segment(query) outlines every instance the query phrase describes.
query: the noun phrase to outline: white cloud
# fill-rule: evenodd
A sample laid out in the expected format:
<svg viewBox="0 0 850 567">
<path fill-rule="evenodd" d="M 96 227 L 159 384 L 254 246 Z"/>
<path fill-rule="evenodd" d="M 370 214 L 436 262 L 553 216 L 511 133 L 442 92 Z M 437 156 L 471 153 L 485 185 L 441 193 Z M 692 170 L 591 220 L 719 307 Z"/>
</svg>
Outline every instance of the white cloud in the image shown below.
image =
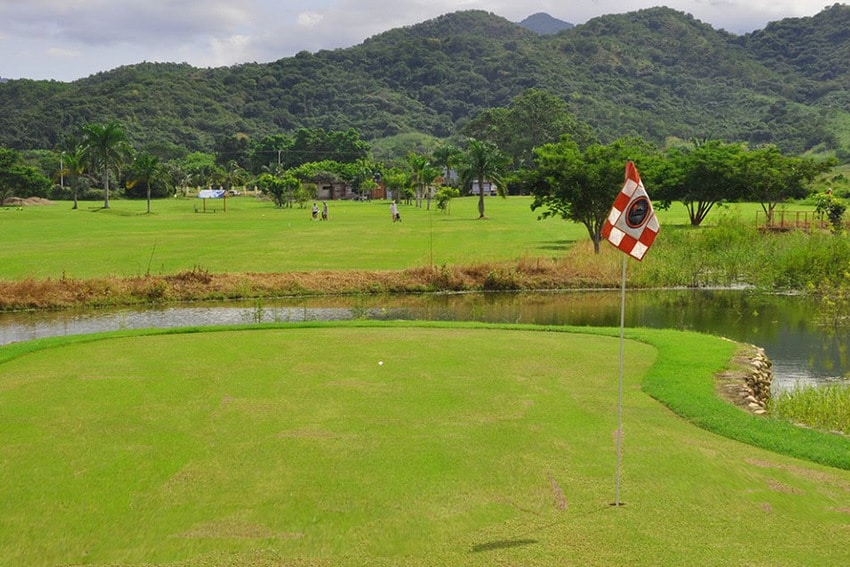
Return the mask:
<svg viewBox="0 0 850 567">
<path fill-rule="evenodd" d="M 248 60 L 250 51 L 251 38 L 244 35 L 236 35 L 223 38 L 214 37 L 210 38 L 210 54 L 197 66 L 210 67 L 226 66 L 239 62 L 244 62 Z"/>
<path fill-rule="evenodd" d="M 302 12 L 298 14 L 296 19 L 297 25 L 308 28 L 312 28 L 318 26 L 324 20 L 324 16 L 322 14 L 315 12 Z"/>
</svg>

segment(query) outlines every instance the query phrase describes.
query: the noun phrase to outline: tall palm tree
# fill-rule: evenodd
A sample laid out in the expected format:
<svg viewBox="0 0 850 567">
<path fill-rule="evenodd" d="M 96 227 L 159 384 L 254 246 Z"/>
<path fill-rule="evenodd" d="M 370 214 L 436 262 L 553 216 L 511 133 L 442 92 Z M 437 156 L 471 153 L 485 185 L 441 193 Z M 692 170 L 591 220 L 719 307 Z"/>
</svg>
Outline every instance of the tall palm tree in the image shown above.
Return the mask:
<svg viewBox="0 0 850 567">
<path fill-rule="evenodd" d="M 441 171 L 438 167 L 434 166 L 430 164 L 420 172 L 420 181 L 422 184 L 427 204 L 426 210 L 430 210 L 430 206 L 432 197 L 432 187 L 439 176 Z"/>
<path fill-rule="evenodd" d="M 90 123 L 82 127 L 85 152 L 87 158 L 96 170 L 102 170 L 105 195 L 104 208 L 109 208 L 109 174 L 112 167 L 118 168 L 129 153 L 129 146 L 123 127 L 117 122 L 113 121 L 106 124 Z"/>
<path fill-rule="evenodd" d="M 62 175 L 69 177 L 69 183 L 73 192 L 73 204 L 72 209 L 76 210 L 78 207 L 78 201 L 79 179 L 85 171 L 86 165 L 86 157 L 82 146 L 78 146 L 71 152 L 62 152 Z"/>
<path fill-rule="evenodd" d="M 456 164 L 462 153 L 460 149 L 451 144 L 446 144 L 433 151 L 432 158 L 433 165 L 439 168 L 444 178 L 443 185 L 451 185 L 452 170 L 455 169 Z"/>
<path fill-rule="evenodd" d="M 437 167 L 433 166 L 428 156 L 416 154 L 412 152 L 408 154 L 407 160 L 411 168 L 411 181 L 415 188 L 416 207 L 421 207 L 423 197 L 427 197 L 429 209 L 430 207 L 430 187 L 439 175 L 440 171 Z"/>
<path fill-rule="evenodd" d="M 147 213 L 151 214 L 151 184 L 159 182 L 167 183 L 166 169 L 157 157 L 145 152 L 136 156 L 133 162 L 132 167 L 130 180 L 128 183 L 128 188 L 132 188 L 135 184 L 140 182 L 145 183 L 146 187 L 147 207 Z"/>
<path fill-rule="evenodd" d="M 428 167 L 429 164 L 427 156 L 417 154 L 411 151 L 406 158 L 411 170 L 411 182 L 415 190 L 415 203 L 416 207 L 421 207 L 422 196 L 423 192 L 423 182 L 422 178 L 423 170 Z"/>
<path fill-rule="evenodd" d="M 504 184 L 503 177 L 506 172 L 510 159 L 493 144 L 472 139 L 460 160 L 459 174 L 463 187 L 471 187 L 473 182 L 477 182 L 479 190 L 479 200 L 478 205 L 479 219 L 485 219 L 484 184 L 488 181 L 494 185 L 502 196 L 504 196 Z"/>
</svg>

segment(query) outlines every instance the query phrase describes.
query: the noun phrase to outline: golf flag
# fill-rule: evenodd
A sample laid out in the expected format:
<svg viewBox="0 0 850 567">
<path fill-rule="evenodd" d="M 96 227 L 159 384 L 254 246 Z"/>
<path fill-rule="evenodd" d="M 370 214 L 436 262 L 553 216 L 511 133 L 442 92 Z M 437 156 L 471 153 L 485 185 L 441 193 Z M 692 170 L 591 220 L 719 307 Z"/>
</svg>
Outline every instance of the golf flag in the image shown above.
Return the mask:
<svg viewBox="0 0 850 567">
<path fill-rule="evenodd" d="M 625 184 L 616 199 L 601 232 L 602 236 L 617 248 L 641 261 L 655 239 L 660 227 L 652 206 L 634 163 L 629 161 L 626 166 Z"/>
</svg>

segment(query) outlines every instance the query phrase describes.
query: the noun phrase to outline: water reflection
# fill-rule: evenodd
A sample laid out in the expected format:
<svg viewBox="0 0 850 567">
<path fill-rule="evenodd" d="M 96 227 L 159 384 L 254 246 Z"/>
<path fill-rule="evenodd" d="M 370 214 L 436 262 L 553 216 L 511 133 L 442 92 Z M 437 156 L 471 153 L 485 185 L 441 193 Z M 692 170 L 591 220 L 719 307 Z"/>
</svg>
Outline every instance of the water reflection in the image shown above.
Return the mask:
<svg viewBox="0 0 850 567">
<path fill-rule="evenodd" d="M 502 294 L 455 294 L 361 297 L 306 298 L 260 302 L 231 302 L 148 308 L 0 314 L 0 344 L 49 336 L 80 334 L 110 330 L 272 322 L 295 322 L 317 320 L 380 319 L 412 319 L 616 327 L 620 324 L 620 291 L 583 291 L 577 292 Z M 847 331 L 832 333 L 816 324 L 815 305 L 806 297 L 765 295 L 739 291 L 629 291 L 626 303 L 626 326 L 693 330 L 724 336 L 763 347 L 774 364 L 776 391 L 802 384 L 821 383 L 844 379 L 850 375 Z"/>
</svg>

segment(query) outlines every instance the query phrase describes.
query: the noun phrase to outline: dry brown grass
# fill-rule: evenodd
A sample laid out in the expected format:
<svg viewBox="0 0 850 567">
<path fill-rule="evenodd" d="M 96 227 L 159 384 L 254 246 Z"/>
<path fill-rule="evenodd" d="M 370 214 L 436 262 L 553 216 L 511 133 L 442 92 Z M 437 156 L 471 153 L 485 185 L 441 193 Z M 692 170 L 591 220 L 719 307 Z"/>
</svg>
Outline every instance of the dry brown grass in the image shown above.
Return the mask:
<svg viewBox="0 0 850 567">
<path fill-rule="evenodd" d="M 511 263 L 483 264 L 464 266 L 429 266 L 397 271 L 328 271 L 273 273 L 211 273 L 199 267 L 163 277 L 153 275 L 123 278 L 109 277 L 86 279 L 67 278 L 38 280 L 0 281 L 0 311 L 65 308 L 232 299 L 276 298 L 315 295 L 387 294 L 450 291 L 521 291 L 594 287 L 617 287 L 619 277 L 616 256 L 603 254 L 598 256 L 578 245 L 561 259 L 523 258 Z"/>
</svg>

